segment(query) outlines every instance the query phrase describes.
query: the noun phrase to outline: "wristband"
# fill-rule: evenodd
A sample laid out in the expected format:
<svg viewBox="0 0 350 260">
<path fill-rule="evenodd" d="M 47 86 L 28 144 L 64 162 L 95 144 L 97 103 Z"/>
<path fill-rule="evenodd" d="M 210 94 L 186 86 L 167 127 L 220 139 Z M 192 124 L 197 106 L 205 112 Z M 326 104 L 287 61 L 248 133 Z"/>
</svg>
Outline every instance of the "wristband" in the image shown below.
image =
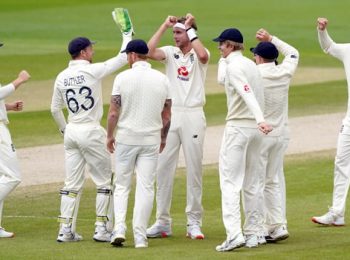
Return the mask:
<svg viewBox="0 0 350 260">
<path fill-rule="evenodd" d="M 186 31 L 190 41 L 192 42 L 193 41 L 197 39 L 198 39 L 196 32 L 194 28 L 188 28 Z"/>
</svg>

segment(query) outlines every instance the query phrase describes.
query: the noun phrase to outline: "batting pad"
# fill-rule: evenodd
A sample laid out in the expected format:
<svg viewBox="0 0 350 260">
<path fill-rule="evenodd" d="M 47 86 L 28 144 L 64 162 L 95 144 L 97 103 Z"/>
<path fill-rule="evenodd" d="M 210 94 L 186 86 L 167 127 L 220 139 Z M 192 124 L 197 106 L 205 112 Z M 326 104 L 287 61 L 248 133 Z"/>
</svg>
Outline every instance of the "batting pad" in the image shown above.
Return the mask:
<svg viewBox="0 0 350 260">
<path fill-rule="evenodd" d="M 127 9 L 123 8 L 115 8 L 113 12 L 112 10 L 112 15 L 113 19 L 121 31 L 122 33 L 126 33 L 133 32 L 133 26 Z"/>
</svg>

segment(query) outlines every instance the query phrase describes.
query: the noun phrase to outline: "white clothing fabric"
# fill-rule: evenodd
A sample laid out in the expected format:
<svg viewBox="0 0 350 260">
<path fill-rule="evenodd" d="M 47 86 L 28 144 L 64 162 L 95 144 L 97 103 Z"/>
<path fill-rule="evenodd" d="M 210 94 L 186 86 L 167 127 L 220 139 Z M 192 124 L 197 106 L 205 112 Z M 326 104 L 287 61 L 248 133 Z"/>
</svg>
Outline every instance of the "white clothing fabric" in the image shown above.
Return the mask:
<svg viewBox="0 0 350 260">
<path fill-rule="evenodd" d="M 15 88 L 13 84 L 12 83 L 2 87 L 0 84 L 0 122 L 7 124 L 9 123 L 6 110 L 5 103 L 4 99 L 15 91 Z"/>
<path fill-rule="evenodd" d="M 274 36 L 273 35 L 271 43 L 273 43 L 284 58 L 281 64 L 277 65 L 273 62 L 258 64 L 258 68 L 261 74 L 263 81 L 265 104 L 264 116 L 268 123 L 273 127 L 273 131 L 262 138 L 261 150 L 259 155 L 257 173 L 260 177 L 260 184 L 259 193 L 254 195 L 259 201 L 258 206 L 260 219 L 259 223 L 264 224 L 269 229 L 286 223 L 285 212 L 285 186 L 283 172 L 283 159 L 288 143 L 289 136 L 288 123 L 288 95 L 290 83 L 298 64 L 299 58 L 299 53 L 295 48 Z"/>
<path fill-rule="evenodd" d="M 261 107 L 263 107 L 263 94 L 262 81 L 258 70 L 255 64 L 250 60 L 242 55 L 241 51 L 236 51 L 229 54 L 226 58 L 226 64 L 221 61 L 220 66 L 226 66 L 226 74 L 224 78 L 225 89 L 227 97 L 227 105 L 228 109 L 226 126 L 220 150 L 219 162 L 220 185 L 222 196 L 222 206 L 223 220 L 227 235 L 227 239 L 231 239 L 241 232 L 240 201 L 240 193 L 243 186 L 248 187 L 255 190 L 247 191 L 243 201 L 246 217 L 244 227 L 244 231 L 246 235 L 257 233 L 259 227 L 257 221 L 258 221 L 257 200 L 249 195 L 257 192 L 259 180 L 255 173 L 256 161 L 261 140 L 261 135 L 258 131 L 256 124 L 265 121 Z M 224 70 L 219 66 L 219 74 Z"/>
<path fill-rule="evenodd" d="M 337 151 L 335 159 L 334 178 L 333 197 L 332 210 L 337 214 L 343 216 L 345 213 L 346 199 L 349 187 L 350 179 L 350 173 L 349 169 L 350 163 L 350 99 L 348 99 L 348 105 L 346 114 L 338 137 L 337 146 Z M 327 30 L 318 30 L 318 35 L 320 46 L 325 52 L 342 61 L 344 65 L 347 80 L 348 94 L 350 89 L 350 43 L 340 44 L 334 42 L 328 34 Z"/>
<path fill-rule="evenodd" d="M 96 63 L 91 63 L 86 60 L 71 60 L 67 68 L 59 73 L 55 81 L 51 106 L 51 112 L 61 132 L 64 133 L 65 163 L 66 177 L 63 189 L 61 191 L 61 212 L 58 218 L 62 224 L 75 230 L 76 221 L 81 193 L 85 178 L 85 168 L 88 164 L 91 177 L 98 189 L 105 190 L 110 192 L 112 188 L 112 177 L 111 160 L 110 155 L 106 148 L 105 142 L 106 138 L 106 132 L 104 128 L 100 126 L 100 121 L 103 113 L 102 90 L 101 90 L 103 78 L 111 74 L 123 66 L 127 64 L 126 53 L 119 53 L 118 55 L 104 62 Z M 96 199 L 96 220 L 97 224 L 107 224 L 108 218 L 108 208 L 110 196 L 101 197 L 98 192 Z M 123 47 L 131 40 L 131 36 L 123 35 Z M 62 110 L 66 106 L 68 113 L 68 122 L 67 126 Z M 78 194 L 78 196 L 71 196 L 71 194 Z M 103 210 L 101 204 L 105 207 Z"/>
<path fill-rule="evenodd" d="M 1 226 L 2 212 L 4 199 L 8 196 L 8 194 L 18 186 L 21 181 L 21 176 L 16 151 L 12 141 L 10 133 L 8 129 L 7 124 L 9 123 L 4 99 L 12 93 L 14 92 L 15 88 L 13 84 L 9 84 L 3 87 L 0 86 L 0 228 Z"/>
<path fill-rule="evenodd" d="M 166 57 L 162 62 L 166 65 L 166 74 L 172 86 L 173 107 L 203 107 L 205 104 L 205 93 L 204 88 L 208 62 L 206 64 L 202 64 L 198 59 L 194 49 L 184 55 L 178 47 L 169 46 L 165 46 L 160 48 L 164 53 Z M 208 54 L 208 56 L 210 51 L 206 50 Z"/>
<path fill-rule="evenodd" d="M 115 187 L 114 191 L 115 221 L 115 230 L 121 228 L 126 229 L 125 221 L 126 217 L 128 198 L 130 190 L 133 173 L 136 172 L 136 186 L 135 201 L 133 217 L 133 227 L 134 237 L 142 237 L 146 239 L 146 230 L 152 210 L 154 197 L 154 186 L 160 143 L 161 143 L 162 113 L 166 100 L 171 99 L 171 96 L 168 79 L 164 74 L 151 68 L 150 63 L 143 61 L 138 61 L 133 64 L 132 68 L 121 73 L 115 79 L 112 95 L 120 95 L 121 99 L 121 106 L 117 126 L 115 156 Z"/>
<path fill-rule="evenodd" d="M 168 78 L 162 73 L 156 70 L 152 69 L 150 63 L 143 61 L 138 61 L 133 64 L 132 69 L 127 70 L 117 75 L 115 79 L 113 88 L 112 95 L 122 95 L 122 102 L 121 111 L 118 122 L 118 129 L 116 137 L 116 142 L 132 145 L 151 145 L 160 143 L 160 130 L 163 126 L 160 110 L 162 111 L 166 99 L 171 99 L 170 87 Z"/>
<path fill-rule="evenodd" d="M 225 120 L 234 126 L 252 127 L 256 128 L 257 124 L 264 121 L 263 111 L 264 107 L 264 95 L 261 84 L 261 78 L 259 72 L 256 68 L 256 66 L 253 61 L 243 56 L 241 51 L 233 51 L 226 58 L 226 72 L 224 80 L 227 102 L 228 112 Z M 223 70 L 220 66 L 219 68 L 219 73 Z M 224 66 L 221 61 L 219 65 Z"/>
<path fill-rule="evenodd" d="M 170 80 L 172 95 L 172 120 L 167 139 L 167 143 L 163 151 L 159 157 L 157 171 L 157 191 L 156 195 L 157 207 L 156 217 L 158 222 L 162 223 L 171 224 L 170 209 L 175 172 L 178 160 L 180 146 L 182 146 L 186 163 L 187 177 L 187 202 L 185 211 L 187 215 L 187 225 L 201 225 L 203 209 L 202 204 L 202 170 L 203 148 L 206 125 L 206 121 L 203 109 L 205 102 L 205 95 L 204 86 L 209 59 L 206 64 L 202 64 L 198 58 L 194 49 L 184 55 L 178 47 L 168 46 L 160 48 L 165 55 L 166 74 Z M 209 51 L 206 50 L 209 56 Z"/>
<path fill-rule="evenodd" d="M 134 237 L 140 236 L 147 240 L 146 230 L 150 216 L 152 212 L 154 196 L 154 186 L 159 148 L 159 144 L 155 145 L 130 145 L 119 143 L 117 143 L 115 150 L 115 159 L 114 204 L 115 226 L 115 230 L 118 230 L 121 226 L 126 231 L 126 218 L 128 201 L 134 170 L 136 173 L 136 182 L 135 201 L 133 215 L 133 227 Z"/>
</svg>

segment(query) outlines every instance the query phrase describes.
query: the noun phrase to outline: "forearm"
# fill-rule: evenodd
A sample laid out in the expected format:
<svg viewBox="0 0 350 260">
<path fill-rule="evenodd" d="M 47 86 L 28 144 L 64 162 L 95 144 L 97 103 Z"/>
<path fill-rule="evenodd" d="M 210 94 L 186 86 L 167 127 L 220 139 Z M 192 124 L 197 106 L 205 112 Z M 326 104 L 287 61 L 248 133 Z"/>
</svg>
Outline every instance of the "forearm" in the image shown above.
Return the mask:
<svg viewBox="0 0 350 260">
<path fill-rule="evenodd" d="M 162 116 L 162 120 L 163 126 L 161 130 L 161 143 L 164 144 L 166 143 L 166 139 L 170 128 L 171 122 L 171 110 L 172 102 L 169 98 L 165 103 L 161 116 Z"/>
<path fill-rule="evenodd" d="M 159 43 L 161 38 L 165 32 L 168 28 L 165 24 L 162 24 L 157 31 L 151 38 L 148 42 L 147 44 L 149 49 L 149 53 L 148 54 L 149 58 L 157 60 L 161 57 L 157 57 L 159 56 L 159 51 L 157 54 L 157 47 Z"/>
<path fill-rule="evenodd" d="M 271 44 L 272 43 L 275 45 L 279 52 L 281 52 L 285 57 L 288 56 L 293 55 L 297 57 L 299 57 L 299 53 L 297 49 L 275 36 L 272 36 Z"/>
<path fill-rule="evenodd" d="M 63 135 L 65 130 L 66 125 L 66 121 L 63 113 L 62 110 L 51 110 L 51 113 L 57 126 L 58 126 L 59 130 Z"/>
<path fill-rule="evenodd" d="M 192 47 L 196 53 L 198 58 L 202 64 L 204 64 L 208 63 L 209 59 L 209 55 L 207 51 L 201 41 L 198 38 L 191 42 Z"/>
<path fill-rule="evenodd" d="M 110 112 L 108 116 L 107 125 L 107 139 L 113 138 L 114 134 L 114 131 L 117 125 L 119 119 L 119 115 L 118 114 L 114 112 L 112 113 Z"/>
<path fill-rule="evenodd" d="M 333 41 L 328 34 L 327 29 L 321 30 L 318 29 L 318 38 L 320 45 L 324 52 L 327 52 L 330 47 L 333 43 Z"/>
<path fill-rule="evenodd" d="M 4 99 L 8 96 L 15 91 L 16 88 L 15 87 L 13 83 L 11 83 L 5 86 L 0 88 L 0 100 Z"/>
<path fill-rule="evenodd" d="M 220 85 L 225 85 L 225 79 L 227 64 L 225 58 L 220 58 L 219 62 L 218 63 L 218 71 L 217 80 Z"/>
</svg>

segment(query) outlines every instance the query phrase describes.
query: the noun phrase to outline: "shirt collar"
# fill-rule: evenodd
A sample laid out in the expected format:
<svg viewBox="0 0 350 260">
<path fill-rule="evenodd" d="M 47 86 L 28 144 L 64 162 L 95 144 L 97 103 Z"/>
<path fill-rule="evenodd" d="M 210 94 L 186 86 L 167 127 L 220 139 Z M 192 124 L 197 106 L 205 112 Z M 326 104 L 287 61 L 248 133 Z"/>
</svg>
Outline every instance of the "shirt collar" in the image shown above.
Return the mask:
<svg viewBox="0 0 350 260">
<path fill-rule="evenodd" d="M 235 59 L 236 57 L 241 56 L 243 55 L 241 51 L 234 51 L 230 53 L 226 58 L 226 62 L 228 63 Z"/>
<path fill-rule="evenodd" d="M 78 59 L 80 60 L 70 60 L 69 62 L 69 66 L 73 66 L 80 65 L 90 64 L 90 62 L 86 60 Z"/>
<path fill-rule="evenodd" d="M 132 64 L 132 68 L 137 67 L 141 67 L 150 68 L 151 66 L 151 64 L 146 61 L 137 61 Z"/>
</svg>

